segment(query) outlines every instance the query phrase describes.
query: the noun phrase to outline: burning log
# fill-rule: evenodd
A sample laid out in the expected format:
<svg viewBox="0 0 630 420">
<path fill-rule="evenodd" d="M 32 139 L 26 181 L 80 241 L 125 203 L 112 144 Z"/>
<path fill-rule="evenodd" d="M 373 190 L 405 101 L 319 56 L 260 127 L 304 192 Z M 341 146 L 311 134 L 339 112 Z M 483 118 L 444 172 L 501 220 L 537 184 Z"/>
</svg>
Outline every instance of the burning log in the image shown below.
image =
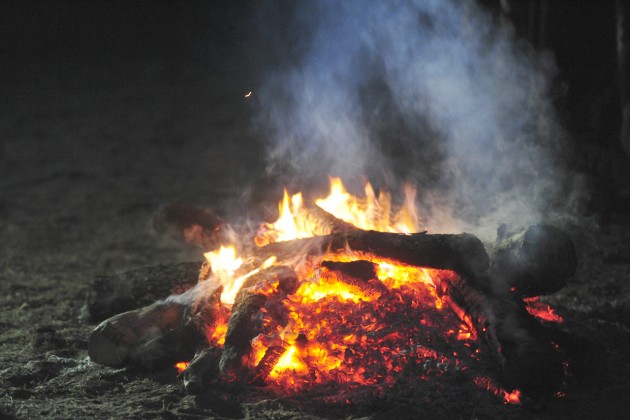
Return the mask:
<svg viewBox="0 0 630 420">
<path fill-rule="evenodd" d="M 326 261 L 322 261 L 321 267 L 325 269 L 339 273 L 337 279 L 349 285 L 357 287 L 368 296 L 387 293 L 388 289 L 377 277 L 377 266 L 373 262 L 362 260 L 357 261 L 346 262 Z"/>
<path fill-rule="evenodd" d="M 153 226 L 155 231 L 160 234 L 191 246 L 196 246 L 205 251 L 209 251 L 217 248 L 223 244 L 228 244 L 233 234 L 230 226 L 221 218 L 209 209 L 198 209 L 194 207 L 180 204 L 172 204 L 160 208 L 153 217 Z"/>
<path fill-rule="evenodd" d="M 544 404 L 558 389 L 563 379 L 563 369 L 560 357 L 550 341 L 546 340 L 544 333 L 537 321 L 526 311 L 523 303 L 510 294 L 488 294 L 481 291 L 465 277 L 453 277 L 441 281 L 438 285 L 438 290 L 460 317 L 483 338 L 492 351 L 495 359 L 501 370 L 504 384 L 509 389 L 518 388 L 534 404 Z"/>
<path fill-rule="evenodd" d="M 92 361 L 111 367 L 136 366 L 151 370 L 169 366 L 181 360 L 190 360 L 197 348 L 208 344 L 205 331 L 209 330 L 222 309 L 220 298 L 222 287 L 218 288 L 203 297 L 195 304 L 189 296 L 173 296 L 165 300 L 156 302 L 144 308 L 123 313 L 104 321 L 95 328 L 90 335 L 88 345 L 88 352 Z"/>
<path fill-rule="evenodd" d="M 490 246 L 491 266 L 493 277 L 503 281 L 508 288 L 514 288 L 515 293 L 523 297 L 530 297 L 553 293 L 563 288 L 574 274 L 577 266 L 577 258 L 575 248 L 569 236 L 561 230 L 552 226 L 544 225 L 534 225 L 519 230 L 513 233 L 506 234 L 500 227 L 496 244 Z"/>
<path fill-rule="evenodd" d="M 180 294 L 193 287 L 198 281 L 199 271 L 201 266 L 201 262 L 193 262 L 168 265 L 161 265 L 133 270 L 120 274 L 105 276 L 97 276 L 92 285 L 87 301 L 87 308 L 92 322 L 99 322 L 114 315 L 148 305 L 169 295 Z"/>
<path fill-rule="evenodd" d="M 265 386 L 267 378 L 279 360 L 286 351 L 285 347 L 279 346 L 271 346 L 266 351 L 263 357 L 256 367 L 255 371 L 250 380 L 249 383 L 255 386 Z"/>
<path fill-rule="evenodd" d="M 353 252 L 362 252 L 371 254 L 383 259 L 389 260 L 408 265 L 452 270 L 463 274 L 472 276 L 485 271 L 489 268 L 489 258 L 482 243 L 477 237 L 467 233 L 457 235 L 416 233 L 417 234 L 401 234 L 385 232 L 358 230 L 328 235 L 282 242 L 273 243 L 253 250 L 255 256 L 263 260 L 273 255 L 277 256 L 279 260 L 284 261 L 303 255 L 322 255 L 327 252 L 338 253 L 345 253 L 349 247 Z"/>
<path fill-rule="evenodd" d="M 296 219 L 299 224 L 298 229 L 311 232 L 315 235 L 327 235 L 348 232 L 358 230 L 358 228 L 353 225 L 342 220 L 334 216 L 314 203 L 306 200 L 299 209 Z"/>
<path fill-rule="evenodd" d="M 205 348 L 196 353 L 188 366 L 181 373 L 180 377 L 185 390 L 190 395 L 197 395 L 203 393 L 207 388 L 209 383 L 212 379 L 217 378 L 219 373 L 218 366 L 220 355 L 220 348 L 214 347 Z"/>
<path fill-rule="evenodd" d="M 251 340 L 257 336 L 262 331 L 262 314 L 261 309 L 267 305 L 272 306 L 287 295 L 294 292 L 298 284 L 298 277 L 293 269 L 283 266 L 275 266 L 263 270 L 248 279 L 246 283 L 237 294 L 229 322 L 219 366 L 219 371 L 229 379 L 236 379 L 243 375 L 244 358 L 249 354 L 252 349 Z"/>
</svg>

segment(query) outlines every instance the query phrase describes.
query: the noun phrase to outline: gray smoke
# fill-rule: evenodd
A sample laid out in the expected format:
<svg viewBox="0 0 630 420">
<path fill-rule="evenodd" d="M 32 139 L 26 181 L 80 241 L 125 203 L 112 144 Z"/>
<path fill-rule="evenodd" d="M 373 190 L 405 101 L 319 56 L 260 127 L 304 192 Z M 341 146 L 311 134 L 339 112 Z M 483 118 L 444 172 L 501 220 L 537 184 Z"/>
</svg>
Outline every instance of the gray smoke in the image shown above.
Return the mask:
<svg viewBox="0 0 630 420">
<path fill-rule="evenodd" d="M 430 231 L 472 231 L 489 240 L 500 222 L 522 225 L 553 219 L 575 205 L 573 180 L 564 169 L 561 157 L 566 154 L 565 135 L 556 119 L 549 92 L 555 69 L 551 57 L 536 52 L 514 36 L 513 29 L 471 1 L 443 0 L 315 1 L 296 2 L 292 23 L 279 34 L 280 48 L 286 48 L 287 59 L 270 71 L 258 94 L 261 126 L 268 130 L 269 169 L 305 179 L 325 179 L 330 174 L 352 179 L 366 177 L 379 185 L 394 186 L 406 179 L 417 185 L 423 225 Z"/>
</svg>

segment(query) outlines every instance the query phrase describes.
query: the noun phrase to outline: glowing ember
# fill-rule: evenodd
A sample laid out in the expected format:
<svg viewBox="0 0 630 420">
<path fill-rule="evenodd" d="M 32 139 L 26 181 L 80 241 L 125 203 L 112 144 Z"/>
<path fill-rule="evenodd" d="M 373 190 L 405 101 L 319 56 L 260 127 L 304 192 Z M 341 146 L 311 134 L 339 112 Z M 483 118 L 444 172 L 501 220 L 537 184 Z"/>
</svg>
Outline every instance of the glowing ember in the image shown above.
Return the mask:
<svg viewBox="0 0 630 420">
<path fill-rule="evenodd" d="M 549 322 L 560 323 L 564 322 L 563 318 L 555 312 L 553 308 L 546 304 L 540 301 L 538 297 L 537 297 L 523 299 L 526 303 L 526 308 L 529 313 L 535 317 L 541 320 Z"/>
<path fill-rule="evenodd" d="M 188 367 L 189 363 L 190 362 L 179 362 L 174 365 L 174 366 L 177 370 L 179 374 L 180 373 L 182 372 Z"/>
<path fill-rule="evenodd" d="M 475 385 L 481 388 L 485 389 L 503 400 L 504 404 L 521 404 L 521 392 L 517 389 L 509 392 L 502 388 L 498 385 L 491 379 L 486 377 L 476 377 L 474 380 Z"/>
</svg>

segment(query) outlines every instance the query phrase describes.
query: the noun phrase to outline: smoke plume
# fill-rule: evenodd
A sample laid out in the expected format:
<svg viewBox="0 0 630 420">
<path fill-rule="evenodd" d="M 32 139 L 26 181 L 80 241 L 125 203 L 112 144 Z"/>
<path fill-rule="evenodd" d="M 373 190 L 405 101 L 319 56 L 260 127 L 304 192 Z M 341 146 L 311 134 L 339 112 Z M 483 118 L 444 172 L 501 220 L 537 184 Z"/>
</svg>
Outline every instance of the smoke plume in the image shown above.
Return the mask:
<svg viewBox="0 0 630 420">
<path fill-rule="evenodd" d="M 472 1 L 442 0 L 335 1 L 319 0 L 292 3 L 290 22 L 274 33 L 283 58 L 270 68 L 258 93 L 259 125 L 266 130 L 269 169 L 292 177 L 326 180 L 329 174 L 351 179 L 369 178 L 378 186 L 395 186 L 407 179 L 417 186 L 423 226 L 432 232 L 470 230 L 489 239 L 501 222 L 523 225 L 551 219 L 574 205 L 572 179 L 563 167 L 562 157 L 565 153 L 565 134 L 556 119 L 549 91 L 555 70 L 551 56 L 537 52 L 515 36 L 512 27 Z M 267 19 L 267 28 L 275 26 Z"/>
</svg>

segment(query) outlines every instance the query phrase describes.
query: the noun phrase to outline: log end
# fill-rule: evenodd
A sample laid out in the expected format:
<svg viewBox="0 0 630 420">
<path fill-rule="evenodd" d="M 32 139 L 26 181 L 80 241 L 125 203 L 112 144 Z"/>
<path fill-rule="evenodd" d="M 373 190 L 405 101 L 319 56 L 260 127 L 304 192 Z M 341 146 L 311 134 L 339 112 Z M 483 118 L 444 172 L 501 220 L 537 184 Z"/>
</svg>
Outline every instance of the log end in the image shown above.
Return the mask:
<svg viewBox="0 0 630 420">
<path fill-rule="evenodd" d="M 125 366 L 129 359 L 129 347 L 122 345 L 103 332 L 107 325 L 104 323 L 100 325 L 90 334 L 88 342 L 88 354 L 91 361 L 110 367 L 117 368 Z"/>
</svg>

